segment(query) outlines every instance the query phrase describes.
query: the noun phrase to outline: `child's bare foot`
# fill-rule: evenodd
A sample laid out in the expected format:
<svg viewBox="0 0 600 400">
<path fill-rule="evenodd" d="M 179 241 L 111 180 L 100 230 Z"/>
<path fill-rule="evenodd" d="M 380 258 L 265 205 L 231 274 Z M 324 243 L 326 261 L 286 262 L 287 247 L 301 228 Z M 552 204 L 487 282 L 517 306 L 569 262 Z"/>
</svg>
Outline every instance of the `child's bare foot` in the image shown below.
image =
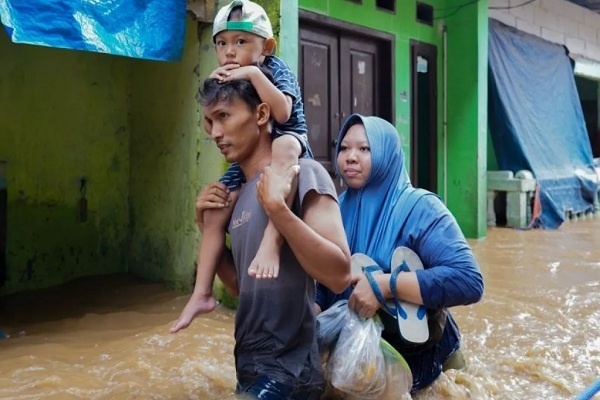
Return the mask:
<svg viewBox="0 0 600 400">
<path fill-rule="evenodd" d="M 193 319 L 199 315 L 208 313 L 214 310 L 218 304 L 212 295 L 199 295 L 193 294 L 186 305 L 180 316 L 170 329 L 170 333 L 175 333 L 188 327 L 191 323 Z"/>
<path fill-rule="evenodd" d="M 260 246 L 258 251 L 255 257 L 251 263 L 248 272 L 249 276 L 254 277 L 257 279 L 266 278 L 277 278 L 279 273 L 279 266 L 280 258 L 278 248 L 274 246 L 274 243 L 268 244 L 263 241 Z"/>
</svg>

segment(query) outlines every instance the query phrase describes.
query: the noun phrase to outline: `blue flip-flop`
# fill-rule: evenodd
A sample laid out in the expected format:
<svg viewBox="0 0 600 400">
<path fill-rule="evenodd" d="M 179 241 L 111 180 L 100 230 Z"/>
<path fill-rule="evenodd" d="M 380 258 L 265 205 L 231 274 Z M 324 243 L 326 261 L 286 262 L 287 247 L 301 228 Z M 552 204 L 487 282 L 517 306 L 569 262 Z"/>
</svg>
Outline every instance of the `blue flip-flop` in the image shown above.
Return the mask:
<svg viewBox="0 0 600 400">
<path fill-rule="evenodd" d="M 423 265 L 418 255 L 413 251 L 406 247 L 397 247 L 394 252 L 391 261 L 391 270 L 390 287 L 394 296 L 394 301 L 400 333 L 405 340 L 414 343 L 423 343 L 427 341 L 429 337 L 428 323 L 426 309 L 423 305 L 419 305 L 404 301 L 398 299 L 396 295 L 396 285 L 398 274 L 403 271 L 406 272 L 414 271 L 423 269 Z"/>
<path fill-rule="evenodd" d="M 351 258 L 351 272 L 354 274 L 362 272 L 367 278 L 372 288 L 374 294 L 380 304 L 382 309 L 395 318 L 397 314 L 395 304 L 393 300 L 385 300 L 373 275 L 385 273 L 385 271 L 370 257 L 362 253 L 354 253 Z"/>
</svg>

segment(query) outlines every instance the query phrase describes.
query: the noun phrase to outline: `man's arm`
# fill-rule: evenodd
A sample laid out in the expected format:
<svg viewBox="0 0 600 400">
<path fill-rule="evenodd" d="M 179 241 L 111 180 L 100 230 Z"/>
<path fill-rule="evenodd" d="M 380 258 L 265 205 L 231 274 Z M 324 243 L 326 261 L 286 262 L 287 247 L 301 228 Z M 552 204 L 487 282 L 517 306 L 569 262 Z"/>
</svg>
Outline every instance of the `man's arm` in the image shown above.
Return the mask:
<svg viewBox="0 0 600 400">
<path fill-rule="evenodd" d="M 220 279 L 229 292 L 234 296 L 239 296 L 239 289 L 236 271 L 235 266 L 231 252 L 229 248 L 225 247 L 223 251 L 216 270 L 217 275 Z"/>
<path fill-rule="evenodd" d="M 289 191 L 293 169 L 285 177 L 274 174 L 268 166 L 264 172 L 258 184 L 258 197 L 268 216 L 287 243 L 306 272 L 312 277 L 336 293 L 340 293 L 350 285 L 350 254 L 338 204 L 330 195 L 318 193 L 314 190 L 310 190 L 303 198 L 303 219 L 296 216 L 285 203 L 285 196 Z"/>
</svg>

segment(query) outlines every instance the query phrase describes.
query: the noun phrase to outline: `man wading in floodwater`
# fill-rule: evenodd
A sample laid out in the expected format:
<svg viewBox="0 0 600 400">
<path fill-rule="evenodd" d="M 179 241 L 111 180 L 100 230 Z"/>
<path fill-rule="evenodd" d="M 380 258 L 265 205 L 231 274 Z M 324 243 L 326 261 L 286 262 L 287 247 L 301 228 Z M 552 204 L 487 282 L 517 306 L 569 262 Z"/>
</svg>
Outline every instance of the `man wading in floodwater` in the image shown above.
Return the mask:
<svg viewBox="0 0 600 400">
<path fill-rule="evenodd" d="M 285 176 L 275 175 L 269 166 L 271 159 L 271 122 L 270 107 L 261 101 L 252 84 L 245 79 L 221 83 L 215 79 L 206 79 L 199 95 L 204 111 L 206 130 L 229 162 L 238 162 L 247 180 L 241 188 L 230 220 L 226 222 L 231 238 L 231 250 L 224 248 L 217 272 L 221 280 L 232 293 L 240 295 L 235 321 L 237 392 L 248 394 L 261 399 L 318 399 L 322 393 L 323 379 L 315 332 L 316 324 L 313 308 L 316 279 L 334 292 L 342 292 L 350 283 L 350 255 L 342 222 L 334 185 L 329 175 L 319 163 L 311 159 L 300 159 L 300 170 L 291 167 Z M 281 267 L 278 279 L 257 279 L 249 275 L 247 270 L 255 256 L 269 219 L 285 239 L 281 254 Z M 198 197 L 199 214 L 209 208 L 224 207 L 228 202 L 228 192 L 223 184 L 218 182 L 207 186 Z M 180 319 L 173 325 L 172 333 L 184 328 L 188 325 L 181 321 L 185 314 L 194 313 L 194 293 Z M 293 178 L 298 180 L 297 197 L 291 209 L 285 203 Z"/>
</svg>

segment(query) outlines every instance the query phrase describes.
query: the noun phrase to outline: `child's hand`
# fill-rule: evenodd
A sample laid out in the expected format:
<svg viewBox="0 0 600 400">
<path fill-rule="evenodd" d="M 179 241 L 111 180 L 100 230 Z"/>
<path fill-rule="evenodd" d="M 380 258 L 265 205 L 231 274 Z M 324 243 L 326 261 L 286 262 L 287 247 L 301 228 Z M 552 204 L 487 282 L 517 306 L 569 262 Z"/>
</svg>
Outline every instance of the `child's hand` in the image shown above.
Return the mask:
<svg viewBox="0 0 600 400">
<path fill-rule="evenodd" d="M 225 79 L 229 77 L 231 73 L 230 71 L 241 68 L 239 64 L 226 64 L 226 65 L 219 67 L 212 72 L 209 76 L 209 78 L 211 78 L 219 80 L 219 82 L 225 82 Z"/>
<path fill-rule="evenodd" d="M 244 66 L 240 66 L 236 64 L 238 66 L 235 68 L 231 68 L 226 71 L 226 76 L 219 80 L 221 83 L 230 81 L 235 80 L 251 80 L 252 75 L 258 72 L 262 74 L 258 68 L 254 65 Z"/>
<path fill-rule="evenodd" d="M 219 182 L 214 182 L 207 185 L 198 196 L 196 202 L 196 221 L 201 231 L 203 230 L 204 221 L 203 220 L 203 212 L 207 209 L 221 209 L 229 206 L 231 200 L 229 191 L 223 183 Z"/>
</svg>

